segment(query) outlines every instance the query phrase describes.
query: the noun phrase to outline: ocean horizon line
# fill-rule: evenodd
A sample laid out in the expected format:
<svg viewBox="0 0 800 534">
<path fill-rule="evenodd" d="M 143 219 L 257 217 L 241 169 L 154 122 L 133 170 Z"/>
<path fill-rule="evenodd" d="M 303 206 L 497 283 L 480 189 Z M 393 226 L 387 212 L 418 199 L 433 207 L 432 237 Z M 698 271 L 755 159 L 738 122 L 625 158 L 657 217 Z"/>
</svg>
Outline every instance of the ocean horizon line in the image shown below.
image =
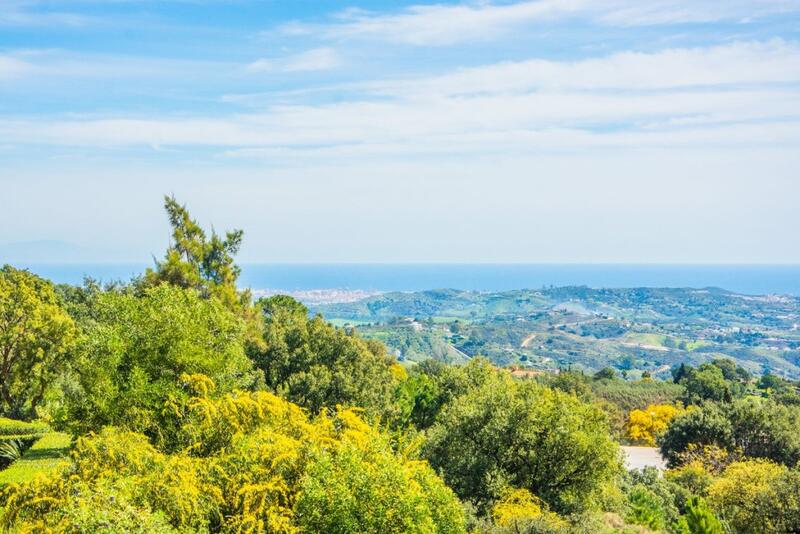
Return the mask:
<svg viewBox="0 0 800 534">
<path fill-rule="evenodd" d="M 595 288 L 717 288 L 748 295 L 778 294 L 800 296 L 800 265 L 790 264 L 659 264 L 489 263 L 251 263 L 243 262 L 239 284 L 243 287 L 261 290 L 304 291 L 322 289 L 360 290 L 381 292 L 444 289 L 487 291 L 504 291 L 547 287 L 584 286 Z M 86 276 L 105 282 L 129 280 L 153 264 L 137 263 L 23 263 L 17 265 L 58 283 L 80 284 Z"/>
<path fill-rule="evenodd" d="M 513 261 L 485 262 L 477 261 L 243 261 L 237 263 L 241 266 L 262 266 L 266 265 L 287 266 L 317 266 L 321 265 L 366 266 L 619 266 L 654 267 L 800 267 L 800 262 L 569 262 L 527 261 L 523 262 Z M 24 261 L 0 259 L 0 265 L 7 264 L 24 267 L 29 266 L 150 266 L 155 262 L 129 261 Z"/>
</svg>

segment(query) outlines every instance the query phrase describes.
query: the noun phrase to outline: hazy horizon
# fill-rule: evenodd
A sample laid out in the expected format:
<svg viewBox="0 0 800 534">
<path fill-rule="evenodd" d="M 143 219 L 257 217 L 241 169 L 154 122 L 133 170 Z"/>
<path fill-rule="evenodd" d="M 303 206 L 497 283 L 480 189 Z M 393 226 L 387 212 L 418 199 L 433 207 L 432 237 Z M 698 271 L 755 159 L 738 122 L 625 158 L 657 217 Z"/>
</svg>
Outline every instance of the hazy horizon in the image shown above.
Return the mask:
<svg viewBox="0 0 800 534">
<path fill-rule="evenodd" d="M 424 263 L 243 263 L 238 283 L 240 287 L 291 293 L 321 290 L 339 290 L 365 292 L 418 291 L 444 289 L 483 291 L 501 291 L 572 286 L 586 286 L 596 288 L 717 288 L 748 295 L 778 294 L 800 296 L 800 265 L 730 265 L 576 264 Z M 142 263 L 70 264 L 22 263 L 17 265 L 58 283 L 81 284 L 87 276 L 104 283 L 115 281 L 127 281 L 139 275 L 152 264 Z"/>
</svg>

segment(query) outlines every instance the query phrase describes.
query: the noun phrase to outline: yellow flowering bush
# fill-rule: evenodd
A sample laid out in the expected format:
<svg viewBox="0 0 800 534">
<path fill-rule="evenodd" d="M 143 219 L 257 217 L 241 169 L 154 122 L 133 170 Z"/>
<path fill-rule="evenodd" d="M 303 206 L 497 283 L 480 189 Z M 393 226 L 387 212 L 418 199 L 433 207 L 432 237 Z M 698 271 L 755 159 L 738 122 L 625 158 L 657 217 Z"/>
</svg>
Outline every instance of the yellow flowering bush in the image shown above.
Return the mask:
<svg viewBox="0 0 800 534">
<path fill-rule="evenodd" d="M 684 411 L 682 408 L 667 404 L 659 405 L 654 405 L 650 404 L 645 410 L 632 410 L 629 414 L 626 429 L 627 436 L 634 442 L 641 443 L 650 446 L 654 446 L 659 435 L 666 431 L 670 421 L 675 417 Z"/>
<path fill-rule="evenodd" d="M 788 532 L 797 526 L 796 522 L 800 514 L 797 478 L 785 466 L 766 460 L 753 459 L 731 463 L 724 471 L 708 488 L 708 503 L 719 517 L 727 522 L 733 531 L 740 533 L 771 533 Z"/>
<path fill-rule="evenodd" d="M 502 526 L 507 526 L 520 519 L 529 519 L 539 517 L 542 513 L 542 504 L 540 499 L 525 489 L 520 489 L 510 488 L 505 491 L 492 510 L 492 515 L 496 524 Z"/>
<path fill-rule="evenodd" d="M 703 463 L 699 461 L 692 461 L 679 467 L 668 470 L 664 473 L 665 479 L 689 490 L 693 495 L 705 496 L 708 486 L 713 482 L 713 475 Z"/>
<path fill-rule="evenodd" d="M 524 526 L 528 523 L 535 521 L 554 530 L 567 529 L 568 523 L 555 514 L 546 510 L 541 500 L 525 488 L 507 488 L 501 495 L 500 499 L 493 506 L 491 513 L 494 524 L 502 529 L 509 529 L 513 532 L 525 531 Z"/>
<path fill-rule="evenodd" d="M 268 392 L 234 393 L 216 399 L 195 396 L 188 405 L 174 407 L 182 422 L 170 451 L 157 450 L 144 435 L 109 428 L 78 440 L 67 468 L 27 484 L 7 486 L 2 495 L 2 527 L 7 530 L 37 532 L 249 532 L 289 533 L 323 531 L 338 532 L 374 532 L 465 533 L 463 512 L 457 499 L 426 463 L 395 453 L 387 436 L 366 423 L 355 410 L 345 410 L 310 418 L 303 409 Z M 213 391 L 204 380 L 192 377 L 198 391 Z"/>
</svg>

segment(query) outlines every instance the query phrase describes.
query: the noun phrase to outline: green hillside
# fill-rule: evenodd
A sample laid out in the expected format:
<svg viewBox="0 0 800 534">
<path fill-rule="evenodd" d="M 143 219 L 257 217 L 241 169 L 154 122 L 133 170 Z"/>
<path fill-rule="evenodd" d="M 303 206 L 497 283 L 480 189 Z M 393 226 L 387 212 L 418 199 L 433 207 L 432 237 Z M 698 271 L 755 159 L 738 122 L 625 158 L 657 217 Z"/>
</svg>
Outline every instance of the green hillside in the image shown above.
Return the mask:
<svg viewBox="0 0 800 534">
<path fill-rule="evenodd" d="M 668 377 L 670 368 L 681 363 L 697 364 L 719 357 L 730 357 L 752 372 L 774 372 L 790 377 L 800 377 L 800 300 L 793 297 L 751 297 L 716 289 L 592 289 L 584 286 L 489 293 L 449 290 L 383 294 L 351 303 L 314 306 L 312 310 L 343 324 L 350 321 L 363 323 L 358 329 L 365 337 L 382 340 L 403 359 L 418 361 L 421 356 L 450 361 L 447 345 L 468 356 L 484 355 L 500 365 L 516 364 L 543 369 L 555 369 L 568 366 L 592 372 L 610 365 L 634 377 L 646 372 L 653 376 Z M 412 321 L 416 328 L 408 328 L 408 321 Z"/>
</svg>

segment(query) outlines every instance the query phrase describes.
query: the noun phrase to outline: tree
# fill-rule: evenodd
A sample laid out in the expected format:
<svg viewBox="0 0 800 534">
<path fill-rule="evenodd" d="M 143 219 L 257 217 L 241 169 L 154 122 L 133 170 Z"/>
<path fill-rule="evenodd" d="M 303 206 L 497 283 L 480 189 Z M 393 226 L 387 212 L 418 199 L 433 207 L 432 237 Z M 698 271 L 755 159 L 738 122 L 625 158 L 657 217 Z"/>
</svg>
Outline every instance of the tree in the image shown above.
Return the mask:
<svg viewBox="0 0 800 534">
<path fill-rule="evenodd" d="M 398 427 L 410 424 L 419 430 L 427 429 L 433 424 L 443 408 L 454 399 L 470 390 L 481 386 L 494 379 L 496 371 L 489 361 L 477 356 L 462 366 L 449 365 L 432 359 L 423 361 L 410 371 L 408 379 L 401 383 L 396 392 L 395 401 L 395 420 Z"/>
<path fill-rule="evenodd" d="M 749 374 L 747 371 L 736 365 L 735 361 L 729 358 L 717 358 L 712 361 L 711 364 L 719 368 L 722 372 L 725 379 L 729 381 L 736 381 L 740 380 L 746 376 L 749 378 Z"/>
<path fill-rule="evenodd" d="M 264 317 L 263 348 L 252 348 L 250 355 L 257 368 L 263 371 L 268 386 L 288 399 L 317 413 L 326 408 L 335 409 L 338 405 L 366 408 L 370 415 L 381 415 L 387 412 L 399 378 L 394 359 L 385 353 L 385 347 L 381 343 L 363 340 L 354 333 L 350 335 L 326 322 L 319 316 L 309 319 L 306 307 L 286 295 L 259 300 L 257 304 Z"/>
<path fill-rule="evenodd" d="M 724 534 L 725 531 L 721 522 L 717 519 L 704 500 L 700 497 L 695 496 L 690 499 L 684 519 L 686 530 L 689 534 Z"/>
<path fill-rule="evenodd" d="M 732 395 L 731 387 L 729 383 L 725 378 L 722 371 L 718 366 L 711 364 L 704 364 L 696 369 L 692 369 L 681 381 L 686 390 L 684 397 L 684 403 L 687 405 L 700 403 L 704 401 L 711 401 L 730 402 Z"/>
<path fill-rule="evenodd" d="M 779 393 L 771 395 L 770 398 L 777 403 L 787 406 L 800 407 L 800 392 L 793 390 L 783 391 Z"/>
<path fill-rule="evenodd" d="M 760 389 L 776 392 L 782 392 L 790 387 L 790 383 L 778 376 L 771 373 L 764 373 L 757 384 Z"/>
<path fill-rule="evenodd" d="M 249 291 L 238 291 L 236 284 L 241 271 L 234 261 L 234 256 L 238 253 L 243 237 L 243 231 L 235 230 L 227 232 L 224 237 L 212 230 L 210 237 L 190 215 L 185 205 L 180 205 L 174 196 L 166 196 L 164 205 L 172 228 L 172 240 L 162 261 L 157 261 L 154 269 L 148 268 L 139 283 L 141 287 L 146 288 L 165 283 L 174 286 L 194 289 L 204 298 L 216 298 L 232 311 L 245 320 L 247 341 L 251 343 L 260 344 L 260 321 L 251 303 L 251 295 Z"/>
<path fill-rule="evenodd" d="M 687 366 L 685 363 L 681 363 L 680 365 L 671 369 L 671 373 L 673 378 L 673 382 L 677 384 L 681 382 L 689 373 L 692 368 L 691 366 Z"/>
<path fill-rule="evenodd" d="M 393 417 L 395 426 L 402 428 L 410 425 L 421 430 L 431 426 L 442 405 L 442 399 L 438 386 L 426 373 L 412 372 L 409 377 L 398 386 L 395 395 L 394 406 L 397 413 Z"/>
<path fill-rule="evenodd" d="M 193 288 L 208 294 L 227 288 L 234 288 L 241 270 L 235 264 L 233 258 L 241 246 L 243 233 L 240 229 L 228 232 L 224 238 L 212 231 L 211 238 L 207 237 L 205 232 L 190 215 L 185 205 L 180 205 L 174 196 L 166 196 L 164 206 L 173 230 L 171 243 L 163 260 L 156 262 L 155 270 L 149 268 L 145 276 L 155 282 L 166 282 L 183 288 Z"/>
<path fill-rule="evenodd" d="M 77 338 L 78 333 L 74 322 L 63 309 L 52 284 L 24 270 L 19 270 L 7 265 L 0 269 L 0 404 L 3 414 L 18 418 L 29 418 L 34 416 L 37 407 L 45 397 L 46 392 L 56 378 L 65 368 L 67 354 Z"/>
<path fill-rule="evenodd" d="M 783 533 L 796 531 L 800 517 L 800 494 L 798 493 L 800 476 L 797 471 L 790 471 L 785 467 L 766 460 L 750 460 L 731 464 L 718 479 L 713 482 L 708 490 L 708 501 L 719 517 L 723 519 L 735 532 L 745 534 L 766 533 Z"/>
<path fill-rule="evenodd" d="M 659 440 L 660 451 L 670 467 L 677 467 L 680 463 L 682 453 L 689 449 L 690 445 L 714 445 L 727 450 L 732 450 L 734 446 L 733 429 L 730 421 L 720 407 L 712 404 L 698 409 L 690 410 L 672 419 L 666 431 Z"/>
<path fill-rule="evenodd" d="M 746 386 L 752 378 L 749 372 L 737 365 L 733 359 L 729 358 L 717 358 L 710 363 L 718 368 L 722 371 L 724 379 L 728 382 L 732 397 L 741 397 L 745 391 Z"/>
<path fill-rule="evenodd" d="M 647 526 L 652 529 L 673 531 L 680 518 L 680 509 L 688 498 L 688 492 L 683 488 L 670 480 L 664 478 L 659 471 L 652 467 L 628 471 L 627 478 L 630 485 L 627 491 L 627 517 L 629 522 Z"/>
<path fill-rule="evenodd" d="M 794 467 L 800 460 L 800 433 L 797 426 L 800 421 L 800 408 L 783 406 L 770 401 L 763 402 L 753 399 L 741 399 L 726 407 L 726 412 L 733 429 L 733 447 L 742 451 L 748 457 L 769 459 L 775 462 Z"/>
<path fill-rule="evenodd" d="M 646 486 L 638 484 L 632 489 L 629 495 L 629 512 L 626 520 L 632 523 L 645 526 L 656 531 L 663 529 L 666 525 L 666 517 L 663 508 L 663 504 L 659 498 L 651 489 Z"/>
<path fill-rule="evenodd" d="M 656 442 L 656 438 L 662 434 L 667 429 L 669 422 L 683 411 L 681 408 L 670 405 L 650 405 L 643 410 L 633 410 L 630 412 L 626 426 L 627 436 L 635 442 L 643 443 L 649 446 L 654 446 Z"/>
<path fill-rule="evenodd" d="M 459 496 L 486 511 L 507 486 L 525 489 L 540 498 L 557 513 L 570 512 L 591 506 L 592 499 L 602 485 L 612 480 L 620 468 L 618 447 L 610 438 L 607 421 L 599 408 L 574 396 L 527 381 L 518 382 L 502 372 L 490 382 L 455 399 L 444 408 L 429 433 L 424 454 Z"/>
<path fill-rule="evenodd" d="M 566 370 L 559 373 L 548 380 L 548 385 L 555 389 L 575 395 L 586 400 L 593 398 L 592 391 L 587 376 L 580 372 Z"/>
<path fill-rule="evenodd" d="M 683 452 L 687 451 L 690 445 L 714 445 L 731 453 L 740 452 L 748 457 L 769 459 L 792 467 L 800 461 L 800 436 L 797 431 L 797 424 L 800 419 L 800 408 L 783 406 L 769 401 L 761 402 L 751 399 L 739 399 L 730 404 L 724 405 L 709 404 L 690 411 L 673 419 L 665 433 L 659 441 L 662 453 L 671 466 L 677 465 Z"/>
<path fill-rule="evenodd" d="M 766 392 L 770 399 L 780 404 L 791 406 L 800 406 L 800 387 L 797 383 L 784 379 L 772 373 L 764 373 L 758 383 L 758 387 Z"/>
<path fill-rule="evenodd" d="M 146 290 L 140 295 L 110 291 L 100 294 L 92 307 L 91 320 L 87 321 L 85 338 L 77 349 L 73 372 L 79 386 L 67 392 L 67 409 L 62 423 L 79 432 L 98 429 L 106 425 L 115 425 L 146 434 L 158 443 L 171 440 L 174 428 L 170 428 L 169 406 L 191 393 L 183 375 L 203 374 L 211 377 L 220 393 L 253 386 L 257 378 L 244 351 L 244 325 L 240 319 L 215 299 L 204 299 L 193 289 L 162 285 Z"/>
<path fill-rule="evenodd" d="M 613 368 L 609 367 L 605 367 L 596 373 L 593 377 L 594 380 L 612 380 L 616 378 L 617 373 Z"/>
</svg>

